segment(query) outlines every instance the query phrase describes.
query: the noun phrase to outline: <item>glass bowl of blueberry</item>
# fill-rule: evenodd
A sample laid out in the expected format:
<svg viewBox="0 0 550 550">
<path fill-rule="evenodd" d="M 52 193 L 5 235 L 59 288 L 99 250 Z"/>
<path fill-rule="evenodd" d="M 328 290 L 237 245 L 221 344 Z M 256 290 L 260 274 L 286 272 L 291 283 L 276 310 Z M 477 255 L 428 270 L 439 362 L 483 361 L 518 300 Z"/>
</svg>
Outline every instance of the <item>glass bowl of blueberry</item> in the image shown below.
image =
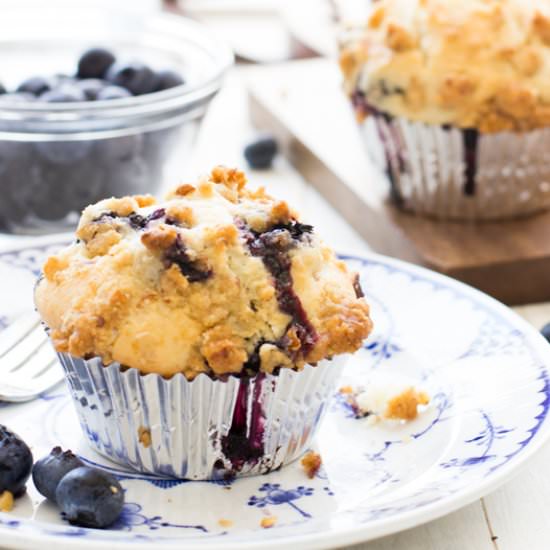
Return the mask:
<svg viewBox="0 0 550 550">
<path fill-rule="evenodd" d="M 185 18 L 160 12 L 146 16 L 120 11 L 82 9 L 73 1 L 62 10 L 33 10 L 32 14 L 7 10 L 0 22 L 0 230 L 16 233 L 35 234 L 68 230 L 75 226 L 82 208 L 105 197 L 157 192 L 166 183 L 177 181 L 189 158 L 197 128 L 211 100 L 219 90 L 225 73 L 233 63 L 233 53 L 202 26 Z"/>
</svg>

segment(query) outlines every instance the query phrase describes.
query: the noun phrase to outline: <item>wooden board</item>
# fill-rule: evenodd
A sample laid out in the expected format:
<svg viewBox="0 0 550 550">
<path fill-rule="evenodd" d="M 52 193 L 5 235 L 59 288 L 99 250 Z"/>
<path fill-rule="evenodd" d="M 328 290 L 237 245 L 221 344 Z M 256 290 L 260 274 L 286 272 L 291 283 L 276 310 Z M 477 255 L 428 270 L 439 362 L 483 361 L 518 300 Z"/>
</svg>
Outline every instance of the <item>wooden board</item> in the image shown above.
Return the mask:
<svg viewBox="0 0 550 550">
<path fill-rule="evenodd" d="M 249 96 L 252 121 L 259 129 L 273 132 L 279 139 L 284 153 L 301 174 L 323 194 L 376 251 L 421 264 L 471 284 L 510 305 L 550 300 L 550 212 L 515 221 L 472 223 L 442 222 L 401 212 L 387 201 L 388 183 L 384 175 L 370 162 L 349 105 L 340 87 L 341 78 L 336 63 L 323 58 L 247 69 L 245 76 Z"/>
</svg>

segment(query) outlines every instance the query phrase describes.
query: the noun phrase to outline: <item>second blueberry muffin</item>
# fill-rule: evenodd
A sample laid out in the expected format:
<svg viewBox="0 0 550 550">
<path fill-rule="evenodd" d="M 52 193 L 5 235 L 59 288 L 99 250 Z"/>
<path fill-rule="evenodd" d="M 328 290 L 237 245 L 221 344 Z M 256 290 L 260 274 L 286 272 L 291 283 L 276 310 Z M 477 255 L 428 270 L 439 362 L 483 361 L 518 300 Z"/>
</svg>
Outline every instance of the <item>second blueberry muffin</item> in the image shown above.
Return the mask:
<svg viewBox="0 0 550 550">
<path fill-rule="evenodd" d="M 383 162 L 391 182 L 393 198 L 406 209 L 442 218 L 465 219 L 498 219 L 528 214 L 550 207 L 550 158 L 547 145 L 550 138 L 550 99 L 548 74 L 550 55 L 550 13 L 546 2 L 514 0 L 380 0 L 374 7 L 367 24 L 350 32 L 343 41 L 340 60 L 345 79 L 345 87 L 360 121 L 370 120 L 364 127 L 369 150 L 383 150 Z"/>
</svg>

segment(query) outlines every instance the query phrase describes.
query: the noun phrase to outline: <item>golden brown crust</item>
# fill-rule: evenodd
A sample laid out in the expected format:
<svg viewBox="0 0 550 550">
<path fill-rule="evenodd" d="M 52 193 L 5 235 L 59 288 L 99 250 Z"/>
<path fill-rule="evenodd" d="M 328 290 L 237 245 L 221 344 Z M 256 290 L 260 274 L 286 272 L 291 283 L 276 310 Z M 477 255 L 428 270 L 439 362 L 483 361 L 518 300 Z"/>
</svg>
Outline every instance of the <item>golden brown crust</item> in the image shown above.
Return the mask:
<svg viewBox="0 0 550 550">
<path fill-rule="evenodd" d="M 218 167 L 196 185 L 171 193 L 168 200 L 158 204 L 151 198 L 131 197 L 108 199 L 85 209 L 79 225 L 77 242 L 48 259 L 44 267 L 44 278 L 36 288 L 36 303 L 57 349 L 79 357 L 99 356 L 105 364 L 118 362 L 146 373 L 155 372 L 168 377 L 181 371 L 189 380 L 203 372 L 213 376 L 255 371 L 273 372 L 280 368 L 295 368 L 359 348 L 371 329 L 368 306 L 363 298 L 357 298 L 354 288 L 355 277 L 311 231 L 310 227 L 300 225 L 286 203 L 273 199 L 264 193 L 246 190 L 244 174 L 237 170 Z M 308 319 L 298 319 L 281 307 L 277 281 L 260 254 L 256 255 L 249 240 L 273 231 L 273 242 L 284 244 L 290 267 L 288 275 L 292 280 L 292 291 Z M 304 323 L 310 335 L 304 340 Z"/>
<path fill-rule="evenodd" d="M 550 120 L 550 88 L 547 81 L 550 68 L 550 6 L 541 0 L 379 0 L 364 28 L 352 30 L 341 46 L 340 65 L 345 77 L 345 87 L 350 96 L 360 91 L 372 108 L 411 120 L 434 124 L 450 124 L 460 127 L 477 128 L 484 132 L 524 131 L 547 126 Z M 356 104 L 358 118 L 368 116 L 363 106 Z"/>
</svg>

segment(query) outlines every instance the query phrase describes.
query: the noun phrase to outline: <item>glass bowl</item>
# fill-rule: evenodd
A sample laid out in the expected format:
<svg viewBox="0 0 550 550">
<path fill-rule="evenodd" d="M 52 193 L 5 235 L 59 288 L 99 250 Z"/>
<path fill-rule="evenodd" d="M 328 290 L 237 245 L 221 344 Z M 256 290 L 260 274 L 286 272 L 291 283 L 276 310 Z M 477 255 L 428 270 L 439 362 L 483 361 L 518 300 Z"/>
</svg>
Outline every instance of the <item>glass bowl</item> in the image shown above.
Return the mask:
<svg viewBox="0 0 550 550">
<path fill-rule="evenodd" d="M 233 56 L 229 49 L 213 37 L 205 27 L 181 17 L 160 12 L 147 15 L 116 10 L 82 8 L 77 2 L 57 2 L 54 10 L 48 2 L 44 8 L 4 10 L 0 22 L 0 81 L 9 90 L 14 90 L 20 82 L 32 76 L 52 76 L 58 74 L 74 74 L 80 53 L 91 47 L 101 46 L 112 50 L 120 61 L 140 60 L 155 69 L 172 69 L 184 76 L 185 84 L 167 90 L 123 99 L 72 103 L 18 102 L 0 94 L 0 229 L 14 233 L 35 234 L 73 229 L 84 206 L 106 197 L 156 192 L 166 183 L 177 183 L 179 171 L 187 164 L 198 125 L 208 105 L 220 88 L 224 75 L 233 62 Z"/>
</svg>

